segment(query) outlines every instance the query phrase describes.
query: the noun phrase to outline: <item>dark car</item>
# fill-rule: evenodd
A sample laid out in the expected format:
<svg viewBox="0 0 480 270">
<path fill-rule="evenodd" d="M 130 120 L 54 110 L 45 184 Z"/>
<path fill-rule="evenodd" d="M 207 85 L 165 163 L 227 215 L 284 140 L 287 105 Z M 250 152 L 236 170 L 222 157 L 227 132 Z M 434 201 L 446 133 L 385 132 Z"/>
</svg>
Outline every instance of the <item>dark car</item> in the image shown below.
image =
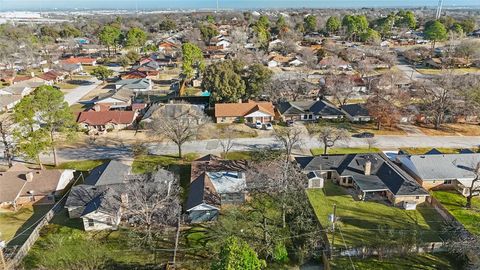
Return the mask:
<svg viewBox="0 0 480 270">
<path fill-rule="evenodd" d="M 361 133 L 360 133 L 352 135 L 352 137 L 361 138 L 373 138 L 375 135 L 373 133 L 369 132 L 363 132 Z"/>
<path fill-rule="evenodd" d="M 287 127 L 292 127 L 294 125 L 294 121 L 292 120 L 287 120 L 286 123 Z"/>
</svg>

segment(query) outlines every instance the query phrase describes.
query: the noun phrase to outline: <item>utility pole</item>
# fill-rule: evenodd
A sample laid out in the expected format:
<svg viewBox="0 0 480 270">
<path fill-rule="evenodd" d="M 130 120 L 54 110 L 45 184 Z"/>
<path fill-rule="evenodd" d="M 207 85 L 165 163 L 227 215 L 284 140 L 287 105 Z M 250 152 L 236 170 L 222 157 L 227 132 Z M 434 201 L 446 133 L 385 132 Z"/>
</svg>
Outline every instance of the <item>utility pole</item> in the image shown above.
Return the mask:
<svg viewBox="0 0 480 270">
<path fill-rule="evenodd" d="M 181 218 L 181 213 L 179 213 L 177 227 L 177 229 L 175 241 L 175 245 L 173 259 L 173 267 L 175 267 L 176 262 L 176 258 L 178 246 L 179 236 L 180 232 Z"/>
<path fill-rule="evenodd" d="M 333 214 L 331 219 L 332 225 L 332 242 L 331 247 L 330 258 L 332 258 L 334 248 L 335 238 L 336 220 L 336 204 L 334 204 L 333 207 Z"/>
</svg>

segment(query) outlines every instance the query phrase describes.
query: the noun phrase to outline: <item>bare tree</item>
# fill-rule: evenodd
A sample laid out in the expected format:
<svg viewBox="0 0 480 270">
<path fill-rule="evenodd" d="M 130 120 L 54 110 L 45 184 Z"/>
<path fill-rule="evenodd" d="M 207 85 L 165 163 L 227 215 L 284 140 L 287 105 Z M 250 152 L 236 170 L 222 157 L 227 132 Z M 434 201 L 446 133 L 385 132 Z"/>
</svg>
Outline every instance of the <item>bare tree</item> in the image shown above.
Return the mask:
<svg viewBox="0 0 480 270">
<path fill-rule="evenodd" d="M 298 171 L 294 164 L 288 161 L 277 160 L 267 161 L 255 164 L 249 171 L 249 182 L 247 185 L 250 191 L 254 193 L 262 193 L 276 198 L 281 202 L 282 212 L 282 227 L 286 228 L 286 215 L 289 209 L 289 203 L 290 196 L 300 189 L 303 193 L 303 190 L 306 186 L 306 182 L 305 175 Z"/>
<path fill-rule="evenodd" d="M 122 200 L 124 209 L 124 216 L 130 224 L 138 227 L 142 233 L 144 242 L 150 244 L 158 230 L 164 227 L 175 225 L 181 208 L 179 199 L 180 189 L 177 178 L 171 172 L 161 169 L 155 173 L 150 175 L 144 175 L 134 176 L 134 179 L 130 179 L 125 187 L 124 198 L 127 198 Z"/>
<path fill-rule="evenodd" d="M 12 167 L 12 162 L 14 154 L 14 147 L 12 139 L 13 135 L 13 122 L 10 116 L 6 115 L 1 115 L 0 120 L 0 132 L 2 143 L 4 147 L 4 158 L 6 162 L 9 167 Z"/>
<path fill-rule="evenodd" d="M 366 141 L 365 139 L 367 146 L 368 144 L 368 150 L 370 150 L 375 147 L 378 143 L 377 139 L 375 138 L 366 138 Z"/>
<path fill-rule="evenodd" d="M 324 154 L 327 154 L 327 151 L 329 147 L 333 147 L 337 141 L 346 141 L 350 139 L 349 134 L 347 130 L 334 128 L 335 127 L 323 126 L 325 127 L 320 127 L 318 131 L 318 137 L 324 148 Z"/>
<path fill-rule="evenodd" d="M 434 129 L 439 129 L 444 122 L 447 113 L 453 110 L 455 104 L 455 100 L 458 95 L 459 91 L 458 91 L 461 86 L 454 75 L 448 73 L 439 77 L 432 82 L 426 81 L 417 85 L 423 94 L 423 109 L 425 113 L 433 118 Z"/>
<path fill-rule="evenodd" d="M 234 129 L 230 126 L 220 131 L 218 141 L 222 149 L 222 154 L 223 158 L 226 158 L 229 152 L 233 147 L 234 144 L 233 139 Z"/>
<path fill-rule="evenodd" d="M 151 127 L 153 133 L 161 136 L 173 142 L 177 145 L 179 157 L 182 158 L 182 145 L 187 142 L 195 138 L 198 134 L 199 129 L 205 124 L 207 123 L 207 118 L 204 113 L 194 109 L 192 107 L 186 106 L 184 110 L 179 110 L 177 111 L 173 110 L 169 111 L 165 110 L 160 110 L 152 116 Z"/>
<path fill-rule="evenodd" d="M 286 157 L 287 161 L 288 161 L 292 153 L 293 148 L 301 144 L 301 130 L 298 128 L 293 127 L 291 128 L 280 128 L 280 127 L 275 129 L 275 136 L 276 140 L 280 142 L 285 150 L 286 152 Z"/>
<path fill-rule="evenodd" d="M 326 79 L 326 93 L 332 96 L 336 102 L 340 105 L 346 105 L 348 102 L 356 93 L 355 84 L 352 78 L 348 75 L 338 75 L 331 73 Z"/>
</svg>

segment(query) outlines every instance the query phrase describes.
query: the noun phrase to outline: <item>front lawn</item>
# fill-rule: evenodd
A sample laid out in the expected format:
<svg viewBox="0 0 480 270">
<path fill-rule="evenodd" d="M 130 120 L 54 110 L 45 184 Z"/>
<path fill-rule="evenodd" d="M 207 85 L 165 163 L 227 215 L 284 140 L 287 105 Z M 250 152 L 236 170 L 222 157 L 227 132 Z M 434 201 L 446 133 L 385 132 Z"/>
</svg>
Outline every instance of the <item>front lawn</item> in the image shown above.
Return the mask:
<svg viewBox="0 0 480 270">
<path fill-rule="evenodd" d="M 372 133 L 376 135 L 406 135 L 405 131 L 395 126 L 387 127 L 388 126 L 383 127 L 379 130 L 377 129 L 376 124 L 372 122 L 364 123 L 352 123 L 345 121 L 335 121 L 321 120 L 317 123 L 310 123 L 306 124 L 307 129 L 311 135 L 320 127 L 324 126 L 328 126 L 338 128 L 342 128 L 347 130 L 353 134 L 367 132 Z"/>
<path fill-rule="evenodd" d="M 418 147 L 420 148 L 414 147 L 410 147 L 408 148 L 401 148 L 398 150 L 402 150 L 402 151 L 407 153 L 410 155 L 421 155 L 425 154 L 429 151 L 433 149 L 434 148 L 425 147 L 426 148 Z M 460 149 L 454 148 L 445 148 L 439 147 L 441 148 L 435 148 L 436 149 L 442 153 L 445 154 L 456 154 L 460 153 Z"/>
<path fill-rule="evenodd" d="M 472 198 L 472 209 L 467 209 L 464 207 L 466 203 L 466 198 L 460 194 L 454 191 L 433 191 L 433 195 L 458 221 L 462 223 L 467 230 L 474 234 L 480 235 L 480 226 L 479 228 L 480 220 L 480 198 L 476 197 Z"/>
<path fill-rule="evenodd" d="M 77 161 L 73 161 L 65 162 L 60 164 L 55 168 L 60 169 L 73 169 L 79 171 L 89 171 L 98 166 L 109 160 L 79 160 Z"/>
<path fill-rule="evenodd" d="M 388 258 L 381 260 L 374 258 L 351 258 L 356 269 L 367 270 L 376 270 L 380 269 L 385 270 L 409 270 L 413 269 L 432 270 L 458 270 L 462 269 L 462 262 L 458 262 L 453 258 L 447 254 L 443 253 L 438 253 L 434 254 L 422 254 Z M 339 257 L 330 262 L 331 270 L 337 270 L 352 269 L 352 264 L 348 257 Z"/>
<path fill-rule="evenodd" d="M 377 153 L 382 151 L 378 148 L 373 147 L 371 148 L 331 148 L 327 149 L 327 154 L 346 154 L 365 153 Z M 316 156 L 317 155 L 322 155 L 324 150 L 323 148 L 313 148 L 309 151 L 311 151 L 312 155 Z"/>
<path fill-rule="evenodd" d="M 424 241 L 441 241 L 439 234 L 442 228 L 443 220 L 434 209 L 426 206 L 417 206 L 417 210 L 413 211 L 408 211 L 378 202 L 369 202 L 355 201 L 351 195 L 347 193 L 345 189 L 327 180 L 324 189 L 308 190 L 308 196 L 311 203 L 320 222 L 324 228 L 330 228 L 331 224 L 328 220 L 328 216 L 333 213 L 333 205 L 337 204 L 337 216 L 339 219 L 338 226 L 342 232 L 347 246 L 365 246 L 373 245 L 377 241 L 384 237 L 380 231 L 387 229 L 392 229 L 398 232 L 414 232 L 419 234 Z M 337 235 L 335 246 L 344 247 L 344 243 L 341 238 Z M 329 232 L 328 237 L 333 237 Z"/>
</svg>

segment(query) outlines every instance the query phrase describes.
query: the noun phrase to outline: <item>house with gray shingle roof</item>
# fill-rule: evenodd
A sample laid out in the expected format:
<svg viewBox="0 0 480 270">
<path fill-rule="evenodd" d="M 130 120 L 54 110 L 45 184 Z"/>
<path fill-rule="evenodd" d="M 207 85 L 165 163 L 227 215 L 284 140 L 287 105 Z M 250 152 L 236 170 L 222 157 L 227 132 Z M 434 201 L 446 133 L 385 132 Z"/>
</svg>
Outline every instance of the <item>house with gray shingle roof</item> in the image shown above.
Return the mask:
<svg viewBox="0 0 480 270">
<path fill-rule="evenodd" d="M 143 79 L 126 79 L 115 82 L 115 88 L 116 90 L 123 89 L 127 89 L 134 92 L 138 92 L 151 91 L 153 87 L 153 83 L 151 79 L 145 78 L 141 78 Z"/>
<path fill-rule="evenodd" d="M 480 161 L 480 153 L 443 154 L 430 151 L 426 154 L 422 155 L 398 155 L 395 160 L 402 165 L 400 166 L 416 179 L 418 183 L 427 189 L 454 189 L 458 191 L 464 196 L 468 196 L 472 183 L 476 177 L 476 169 Z"/>
<path fill-rule="evenodd" d="M 373 153 L 367 154 L 326 155 L 311 157 L 296 157 L 295 159 L 304 173 L 308 173 L 315 172 L 322 177 L 326 181 L 332 181 L 337 184 L 349 188 L 353 188 L 355 196 L 362 200 L 389 200 L 393 205 L 407 209 L 415 209 L 416 205 L 424 202 L 430 194 L 422 187 L 408 174 L 383 154 Z"/>
<path fill-rule="evenodd" d="M 315 101 L 294 101 L 282 102 L 277 105 L 276 108 L 277 111 L 283 121 L 291 120 L 302 121 L 314 121 L 320 119 L 341 119 L 344 117 L 344 113 L 338 109 L 332 104 L 325 100 L 317 100 Z"/>
<path fill-rule="evenodd" d="M 93 230 L 116 229 L 121 219 L 121 202 L 119 199 L 124 191 L 129 179 L 131 167 L 118 161 L 111 160 L 105 163 L 92 169 L 89 175 L 85 179 L 83 184 L 72 187 L 72 188 L 65 204 L 67 210 L 70 218 L 80 218 L 82 219 L 85 230 Z"/>
</svg>

